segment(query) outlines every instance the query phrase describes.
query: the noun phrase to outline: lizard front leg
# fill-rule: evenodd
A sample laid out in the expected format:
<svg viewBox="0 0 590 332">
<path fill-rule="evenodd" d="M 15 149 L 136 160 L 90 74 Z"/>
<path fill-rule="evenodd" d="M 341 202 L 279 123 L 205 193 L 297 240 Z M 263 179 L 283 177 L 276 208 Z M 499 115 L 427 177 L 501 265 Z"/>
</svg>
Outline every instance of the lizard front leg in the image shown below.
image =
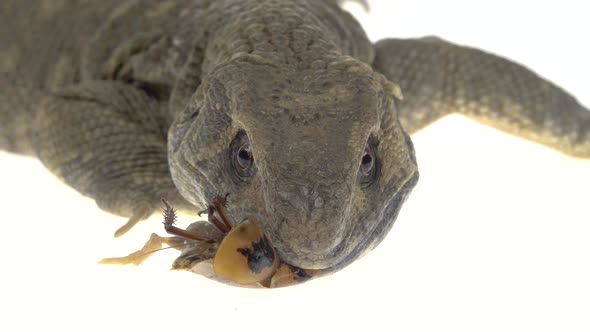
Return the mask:
<svg viewBox="0 0 590 332">
<path fill-rule="evenodd" d="M 590 112 L 585 108 L 572 96 L 557 86 L 545 80 L 526 68 L 503 58 L 471 48 L 458 46 L 434 37 L 404 40 L 390 39 L 379 41 L 376 45 L 376 57 L 373 65 L 376 70 L 401 86 L 405 98 L 400 107 L 400 120 L 405 129 L 411 133 L 416 131 L 443 116 L 454 112 L 458 112 L 483 123 L 530 140 L 535 141 L 571 155 L 584 158 L 590 158 Z"/>
<path fill-rule="evenodd" d="M 123 83 L 111 81 L 91 81 L 63 89 L 59 94 L 48 97 L 42 103 L 35 121 L 33 143 L 34 150 L 45 166 L 65 182 L 83 194 L 92 197 L 101 208 L 115 214 L 130 217 L 129 223 L 115 234 L 121 235 L 139 221 L 159 210 L 160 198 L 164 197 L 176 206 L 187 208 L 191 207 L 179 194 L 170 176 L 167 157 L 167 125 L 159 111 L 157 102 L 141 90 Z"/>
</svg>

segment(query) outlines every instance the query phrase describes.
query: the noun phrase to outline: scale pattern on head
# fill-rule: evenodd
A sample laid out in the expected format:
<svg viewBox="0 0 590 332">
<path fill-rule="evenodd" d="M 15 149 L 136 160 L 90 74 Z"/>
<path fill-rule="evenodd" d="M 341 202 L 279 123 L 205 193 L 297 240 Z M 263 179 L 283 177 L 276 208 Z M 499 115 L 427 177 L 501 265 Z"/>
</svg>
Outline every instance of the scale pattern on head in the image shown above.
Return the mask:
<svg viewBox="0 0 590 332">
<path fill-rule="evenodd" d="M 239 219 L 252 215 L 259 219 L 265 233 L 283 260 L 296 266 L 313 269 L 322 269 L 345 263 L 377 243 L 392 224 L 403 201 L 417 180 L 417 171 L 412 144 L 399 125 L 395 111 L 395 87 L 365 65 L 347 57 L 315 71 L 314 75 L 279 69 L 246 56 L 219 68 L 197 92 L 190 107 L 172 128 L 170 150 L 172 174 L 184 197 L 196 204 L 201 204 L 217 193 L 231 192 L 231 211 Z"/>
<path fill-rule="evenodd" d="M 378 244 L 391 226 L 404 200 L 417 181 L 418 176 L 412 143 L 399 125 L 395 108 L 396 99 L 402 98 L 399 88 L 358 59 L 370 60 L 372 51 L 361 48 L 350 50 L 349 55 L 336 45 L 327 41 L 338 38 L 322 38 L 327 30 L 313 30 L 310 18 L 299 12 L 288 28 L 295 33 L 286 34 L 282 24 L 265 23 L 266 10 L 259 13 L 259 20 L 237 31 L 230 27 L 219 32 L 219 40 L 239 48 L 241 52 L 229 52 L 213 41 L 209 50 L 218 50 L 216 63 L 210 65 L 201 84 L 184 111 L 177 118 L 169 133 L 169 157 L 172 176 L 182 195 L 194 204 L 202 205 L 218 193 L 230 193 L 231 211 L 238 221 L 252 215 L 258 219 L 266 235 L 284 262 L 307 269 L 339 269 Z"/>
</svg>

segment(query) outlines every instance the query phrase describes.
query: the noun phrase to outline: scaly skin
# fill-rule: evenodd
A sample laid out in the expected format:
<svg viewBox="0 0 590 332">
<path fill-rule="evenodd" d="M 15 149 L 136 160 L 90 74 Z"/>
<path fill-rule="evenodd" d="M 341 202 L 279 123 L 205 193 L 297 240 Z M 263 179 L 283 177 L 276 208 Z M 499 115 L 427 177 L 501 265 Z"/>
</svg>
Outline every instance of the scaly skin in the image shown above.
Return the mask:
<svg viewBox="0 0 590 332">
<path fill-rule="evenodd" d="M 204 206 L 214 194 L 231 192 L 231 210 L 238 220 L 255 215 L 284 262 L 308 269 L 338 270 L 377 245 L 387 233 L 418 177 L 412 144 L 406 133 L 413 133 L 446 114 L 457 111 L 485 123 L 579 157 L 590 158 L 590 113 L 567 93 L 519 65 L 478 50 L 458 46 L 433 38 L 414 40 L 382 40 L 372 46 L 356 21 L 333 2 L 305 0 L 221 1 L 101 1 L 99 6 L 72 1 L 50 7 L 39 5 L 23 11 L 19 1 L 4 1 L 1 6 L 0 56 L 0 148 L 34 155 L 66 183 L 92 198 L 105 210 L 139 220 L 158 210 L 160 197 L 165 196 L 174 206 L 187 209 Z M 253 162 L 239 158 L 239 148 L 248 146 Z M 240 161 L 249 165 L 240 171 Z"/>
</svg>

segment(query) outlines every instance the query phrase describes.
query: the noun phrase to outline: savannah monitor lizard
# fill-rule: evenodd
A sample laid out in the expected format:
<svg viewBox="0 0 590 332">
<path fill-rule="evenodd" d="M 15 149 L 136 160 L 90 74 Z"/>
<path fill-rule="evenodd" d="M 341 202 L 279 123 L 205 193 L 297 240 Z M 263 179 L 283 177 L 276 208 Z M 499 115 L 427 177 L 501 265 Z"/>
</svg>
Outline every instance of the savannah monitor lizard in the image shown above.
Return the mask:
<svg viewBox="0 0 590 332">
<path fill-rule="evenodd" d="M 434 37 L 415 39 L 386 39 L 372 44 L 356 21 L 334 1 L 293 0 L 77 1 L 28 2 L 5 0 L 0 7 L 0 149 L 37 157 L 63 181 L 94 200 L 103 210 L 131 218 L 126 228 L 160 210 L 162 196 L 180 209 L 194 210 L 205 205 L 217 193 L 231 193 L 231 210 L 236 217 L 256 216 L 283 261 L 301 268 L 339 270 L 377 245 L 389 231 L 401 207 L 419 178 L 412 142 L 408 136 L 449 113 L 457 113 L 580 158 L 590 158 L 590 112 L 566 92 L 522 66 L 479 50 L 455 45 Z"/>
</svg>

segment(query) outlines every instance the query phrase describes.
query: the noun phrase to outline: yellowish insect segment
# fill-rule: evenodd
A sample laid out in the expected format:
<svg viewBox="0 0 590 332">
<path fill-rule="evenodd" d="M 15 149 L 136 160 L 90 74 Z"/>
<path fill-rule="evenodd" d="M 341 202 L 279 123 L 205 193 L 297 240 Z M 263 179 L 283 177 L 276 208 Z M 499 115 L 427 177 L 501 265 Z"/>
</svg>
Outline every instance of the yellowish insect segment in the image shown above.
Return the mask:
<svg viewBox="0 0 590 332">
<path fill-rule="evenodd" d="M 222 278 L 230 280 L 243 285 L 258 283 L 274 275 L 278 265 L 278 259 L 277 254 L 264 235 L 257 221 L 254 217 L 250 217 L 233 228 L 225 237 L 219 246 L 214 258 L 213 267 L 215 274 Z"/>
</svg>

